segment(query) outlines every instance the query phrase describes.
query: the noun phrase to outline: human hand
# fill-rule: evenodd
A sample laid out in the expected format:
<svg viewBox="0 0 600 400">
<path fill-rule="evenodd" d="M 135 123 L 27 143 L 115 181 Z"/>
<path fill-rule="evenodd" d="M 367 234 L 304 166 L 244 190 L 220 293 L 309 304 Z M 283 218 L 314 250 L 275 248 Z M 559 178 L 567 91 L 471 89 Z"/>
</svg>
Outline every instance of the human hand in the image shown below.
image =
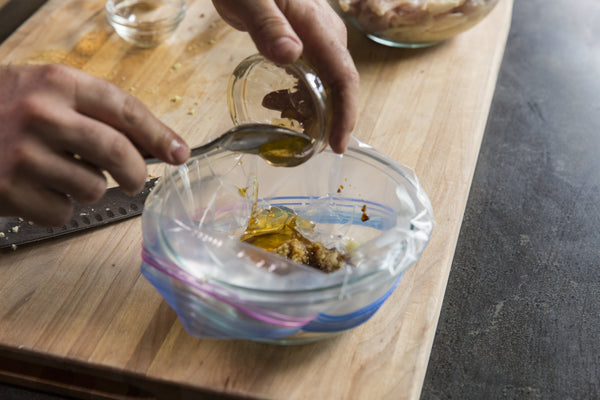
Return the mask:
<svg viewBox="0 0 600 400">
<path fill-rule="evenodd" d="M 182 139 L 155 117 L 139 100 L 108 82 L 70 67 L 55 64 L 39 66 L 0 66 L 0 215 L 21 217 L 41 225 L 60 226 L 69 221 L 73 208 L 71 199 L 84 204 L 90 204 L 101 198 L 108 185 L 103 171 L 108 172 L 127 194 L 137 194 L 143 187 L 148 173 L 140 150 L 174 165 L 182 163 L 189 157 L 189 149 Z"/>
<path fill-rule="evenodd" d="M 332 92 L 333 120 L 329 143 L 334 152 L 342 153 L 345 149 L 356 120 L 358 97 L 359 77 L 350 54 L 347 49 L 347 34 L 345 25 L 325 0 L 212 0 L 215 7 L 223 19 L 235 28 L 249 33 L 260 52 L 267 58 L 276 63 L 285 64 L 294 62 L 302 55 L 319 71 L 319 75 L 328 85 Z"/>
</svg>

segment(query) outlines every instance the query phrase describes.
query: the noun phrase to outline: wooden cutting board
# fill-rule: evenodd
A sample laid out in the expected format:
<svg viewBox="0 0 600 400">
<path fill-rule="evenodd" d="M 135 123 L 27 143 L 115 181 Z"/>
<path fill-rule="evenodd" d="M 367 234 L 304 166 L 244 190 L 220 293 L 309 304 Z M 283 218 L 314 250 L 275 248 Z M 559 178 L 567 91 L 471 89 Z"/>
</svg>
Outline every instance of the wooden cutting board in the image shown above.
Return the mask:
<svg viewBox="0 0 600 400">
<path fill-rule="evenodd" d="M 0 375 L 4 380 L 71 394 L 115 398 L 146 398 L 156 393 L 172 399 L 198 393 L 284 399 L 415 399 L 419 397 L 463 214 L 509 28 L 513 0 L 502 0 L 489 17 L 475 28 L 439 46 L 414 51 L 386 48 L 372 43 L 351 29 L 350 47 L 361 76 L 360 108 L 354 136 L 415 170 L 434 207 L 436 223 L 431 241 L 421 259 L 405 274 L 395 292 L 372 319 L 357 328 L 319 343 L 287 347 L 240 341 L 201 340 L 188 335 L 168 305 L 140 274 L 141 227 L 139 218 L 89 232 L 0 252 Z M 231 70 L 245 57 L 257 51 L 247 35 L 233 30 L 219 19 L 209 0 L 188 0 L 188 14 L 174 36 L 165 44 L 150 50 L 135 49 L 119 39 L 104 20 L 103 1 L 50 0 L 0 47 L 0 64 L 61 62 L 109 80 L 139 97 L 157 115 L 194 145 L 231 126 L 226 103 L 226 88 Z M 158 166 L 149 172 L 158 176 L 163 170 Z"/>
</svg>

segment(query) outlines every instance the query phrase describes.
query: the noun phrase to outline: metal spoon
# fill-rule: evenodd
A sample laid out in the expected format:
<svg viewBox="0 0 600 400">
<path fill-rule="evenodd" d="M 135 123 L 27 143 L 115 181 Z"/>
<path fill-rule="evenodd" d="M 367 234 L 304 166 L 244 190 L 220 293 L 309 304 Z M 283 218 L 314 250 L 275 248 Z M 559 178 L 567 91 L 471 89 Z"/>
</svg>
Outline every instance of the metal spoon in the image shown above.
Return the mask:
<svg viewBox="0 0 600 400">
<path fill-rule="evenodd" d="M 267 124 L 252 123 L 240 125 L 232 128 L 211 142 L 192 149 L 190 157 L 195 157 L 208 152 L 216 148 L 220 148 L 231 151 L 243 153 L 257 154 L 264 159 L 271 165 L 289 167 L 298 165 L 309 159 L 314 152 L 314 139 L 303 133 L 279 126 Z M 163 162 L 156 158 L 145 158 L 146 164 L 153 164 Z"/>
</svg>

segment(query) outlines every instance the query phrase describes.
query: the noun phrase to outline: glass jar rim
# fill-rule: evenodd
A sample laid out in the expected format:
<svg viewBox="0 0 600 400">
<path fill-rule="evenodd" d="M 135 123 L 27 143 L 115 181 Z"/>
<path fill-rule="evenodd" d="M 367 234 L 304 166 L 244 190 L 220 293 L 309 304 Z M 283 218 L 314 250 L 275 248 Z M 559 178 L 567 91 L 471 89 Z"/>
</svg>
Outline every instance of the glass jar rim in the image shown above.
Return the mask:
<svg viewBox="0 0 600 400">
<path fill-rule="evenodd" d="M 318 128 L 317 137 L 315 137 L 315 149 L 317 153 L 325 149 L 328 143 L 331 126 L 331 102 L 328 88 L 314 69 L 302 58 L 291 64 L 284 65 L 273 63 L 260 54 L 254 54 L 241 61 L 234 70 L 230 78 L 227 93 L 228 106 L 231 119 L 235 125 L 251 122 L 266 122 L 256 120 L 252 114 L 246 96 L 252 89 L 264 89 L 264 96 L 278 89 L 275 85 L 280 82 L 253 82 L 253 75 L 262 68 L 270 68 L 282 77 L 287 75 L 296 78 L 299 85 L 309 93 L 313 104 Z M 255 85 L 251 89 L 249 85 Z M 258 84 L 262 87 L 257 88 Z"/>
</svg>

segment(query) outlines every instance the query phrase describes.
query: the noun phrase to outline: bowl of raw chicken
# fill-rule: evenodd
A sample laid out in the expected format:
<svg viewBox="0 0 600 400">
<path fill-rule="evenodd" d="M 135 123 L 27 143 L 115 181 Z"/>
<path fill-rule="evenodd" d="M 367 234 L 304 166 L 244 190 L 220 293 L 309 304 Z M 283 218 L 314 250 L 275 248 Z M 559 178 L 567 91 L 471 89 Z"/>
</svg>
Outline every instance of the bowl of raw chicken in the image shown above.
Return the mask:
<svg viewBox="0 0 600 400">
<path fill-rule="evenodd" d="M 331 4 L 346 22 L 364 32 L 368 38 L 378 43 L 392 47 L 415 48 L 426 47 L 442 42 L 471 28 L 484 19 L 500 0 L 329 0 Z"/>
</svg>

